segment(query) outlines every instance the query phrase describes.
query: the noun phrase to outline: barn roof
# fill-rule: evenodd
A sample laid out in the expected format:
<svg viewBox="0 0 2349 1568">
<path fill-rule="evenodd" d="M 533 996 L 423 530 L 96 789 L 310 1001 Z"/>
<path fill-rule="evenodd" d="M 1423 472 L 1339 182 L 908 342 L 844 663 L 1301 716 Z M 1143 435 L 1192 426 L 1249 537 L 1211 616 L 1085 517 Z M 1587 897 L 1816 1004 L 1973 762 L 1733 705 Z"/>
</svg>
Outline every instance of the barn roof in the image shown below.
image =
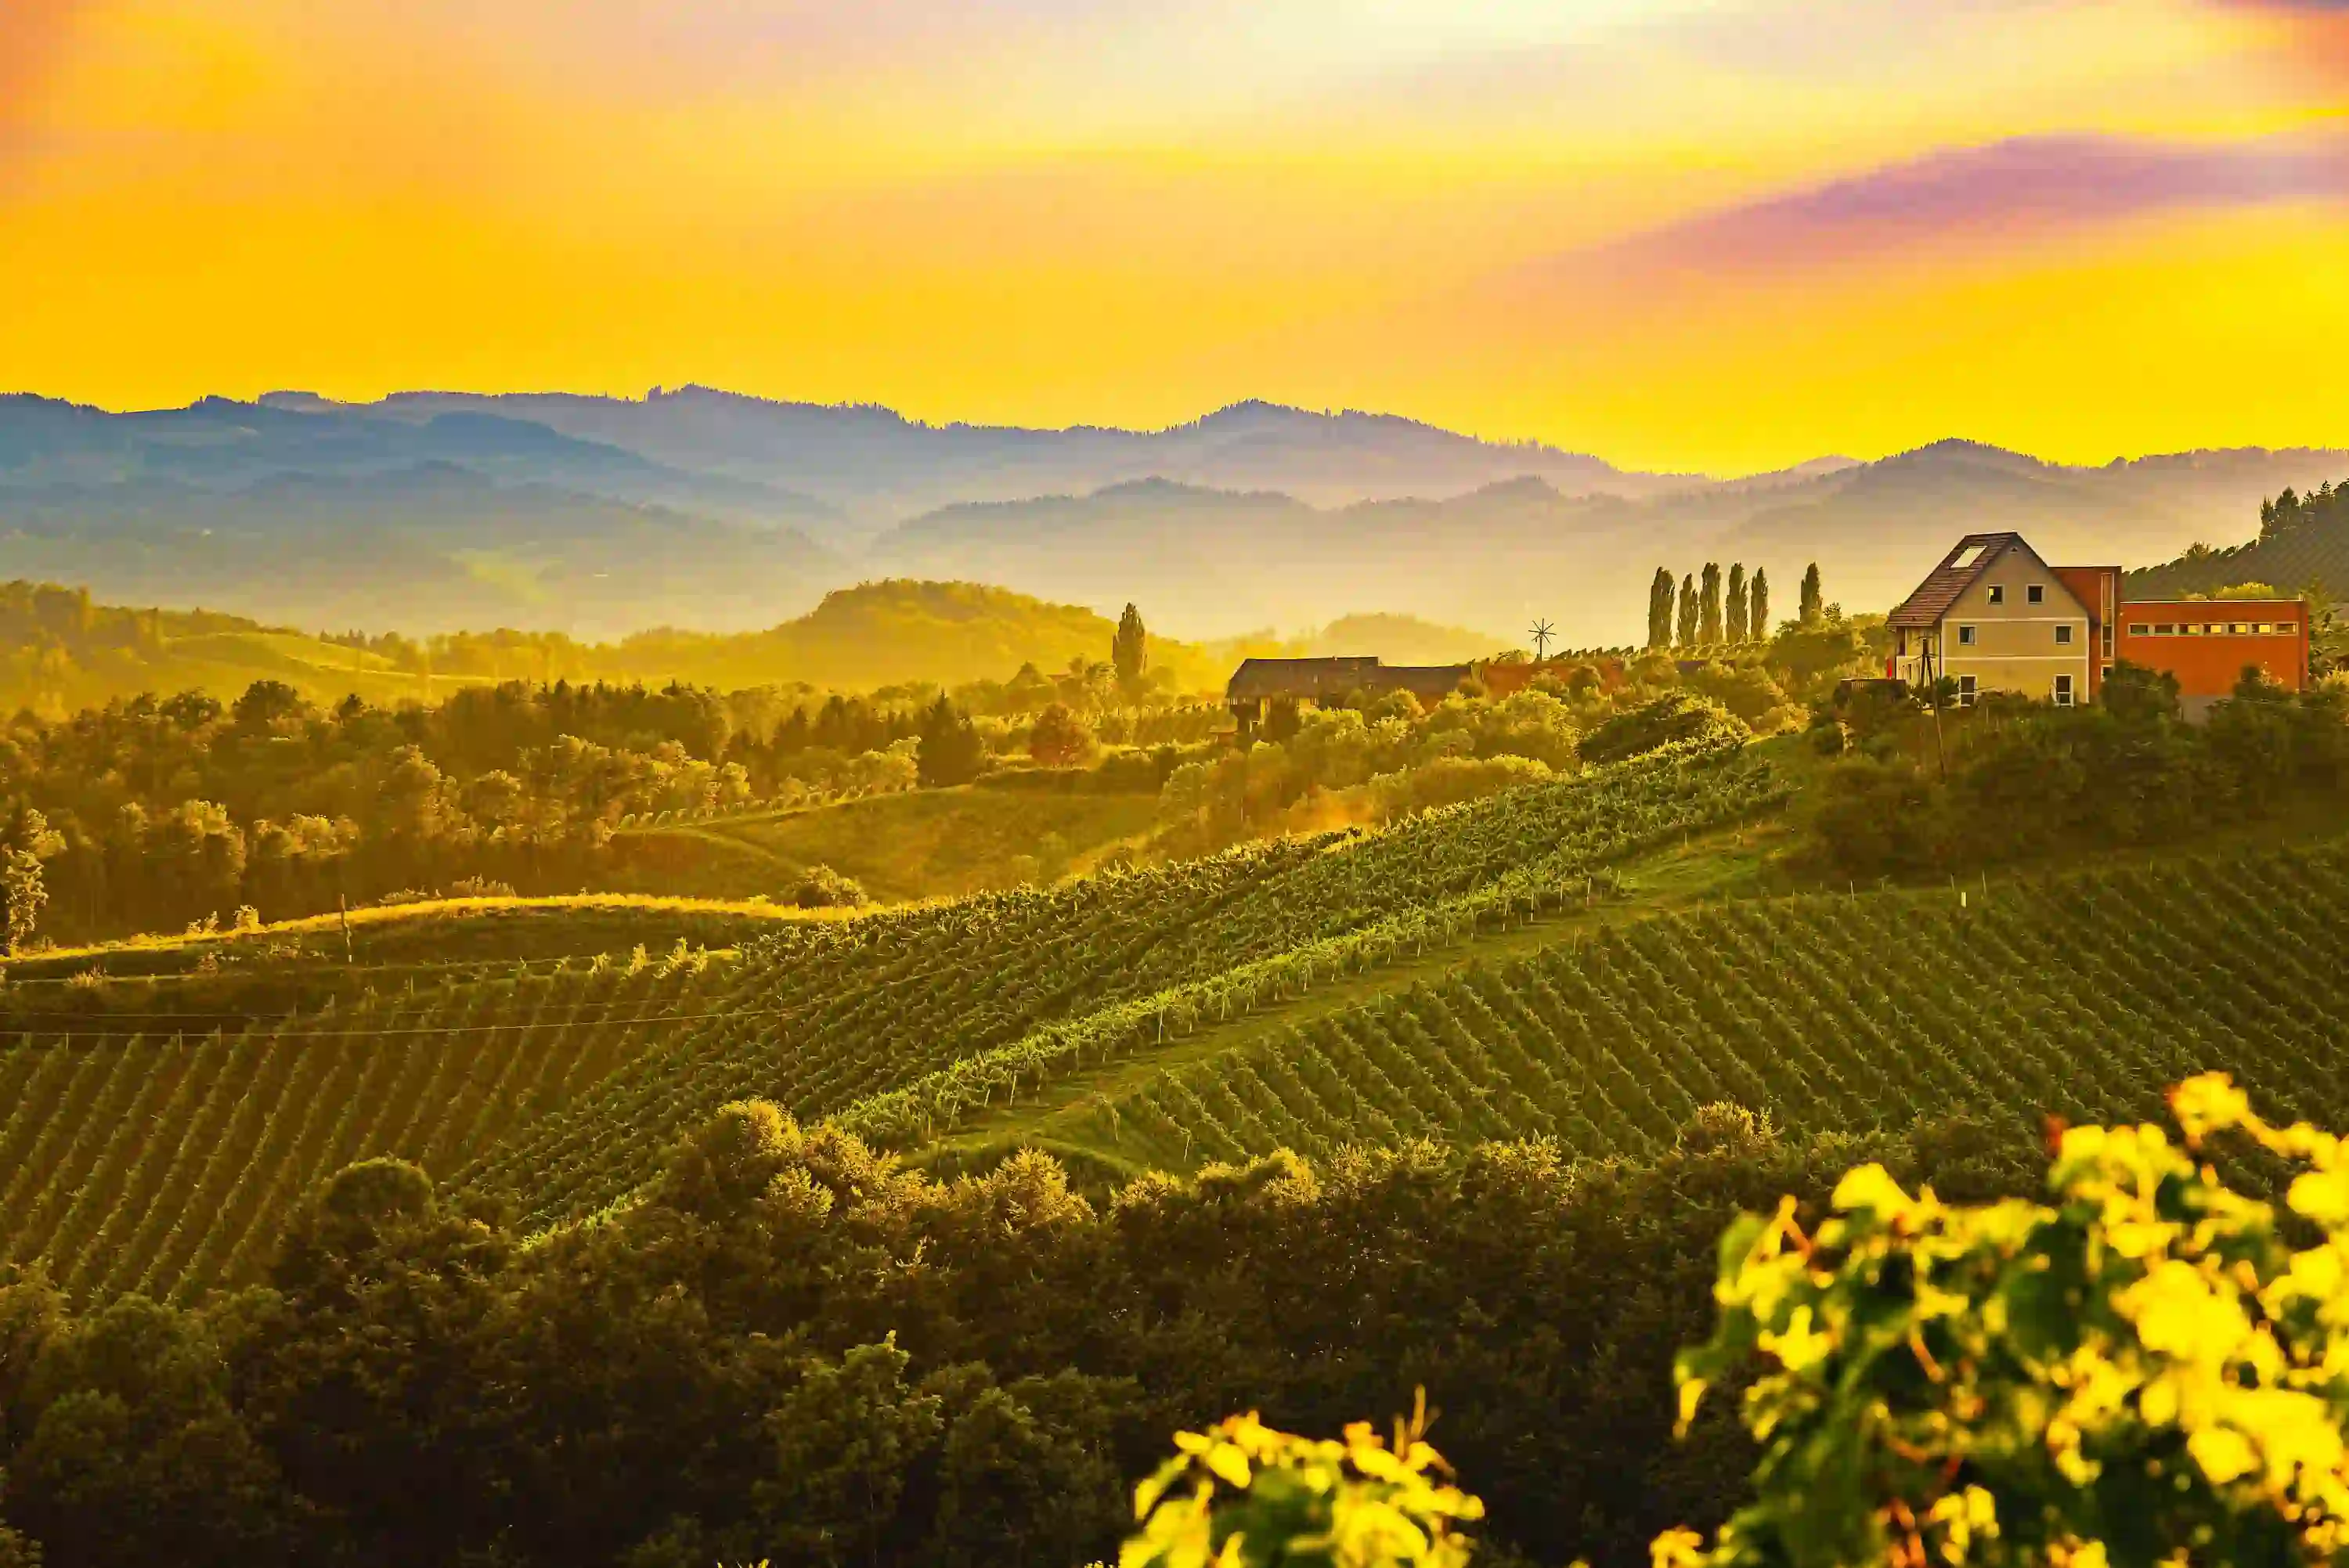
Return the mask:
<svg viewBox="0 0 2349 1568">
<path fill-rule="evenodd" d="M 1320 701 L 1359 692 L 1373 695 L 1399 689 L 1435 697 L 1449 695 L 1475 672 L 1473 665 L 1386 666 L 1373 655 L 1292 659 L 1252 658 L 1244 661 L 1227 683 L 1226 700 L 1239 702 L 1278 697 Z"/>
<path fill-rule="evenodd" d="M 1930 629 L 1938 625 L 1950 608 L 2010 545 L 2021 544 L 2027 552 L 2030 548 L 2016 532 L 1971 533 L 1961 539 L 1939 565 L 1888 618 L 1887 625 L 1896 628 Z"/>
</svg>

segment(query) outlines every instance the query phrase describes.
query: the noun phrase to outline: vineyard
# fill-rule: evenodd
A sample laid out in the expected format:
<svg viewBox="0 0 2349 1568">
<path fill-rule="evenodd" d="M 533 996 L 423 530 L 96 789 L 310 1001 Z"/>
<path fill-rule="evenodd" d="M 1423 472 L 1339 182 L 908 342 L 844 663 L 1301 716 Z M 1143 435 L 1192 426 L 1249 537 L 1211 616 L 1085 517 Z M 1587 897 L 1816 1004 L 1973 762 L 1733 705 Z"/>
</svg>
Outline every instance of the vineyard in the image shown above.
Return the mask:
<svg viewBox="0 0 2349 1568">
<path fill-rule="evenodd" d="M 67 1016 L 56 981 L 11 993 L 17 1042 L 0 1054 L 0 1262 L 44 1261 L 57 1279 L 95 1298 L 133 1290 L 185 1299 L 258 1271 L 289 1208 L 323 1176 L 358 1157 L 399 1154 L 545 1224 L 582 1217 L 629 1195 L 679 1132 L 732 1098 L 764 1095 L 806 1119 L 836 1113 L 900 1143 L 945 1128 L 1073 1064 L 1138 1052 L 1336 973 L 1361 974 L 1474 932 L 1590 899 L 1610 868 L 1647 850 L 1774 809 L 1785 789 L 1770 768 L 1712 737 L 1565 781 L 1421 816 L 1378 834 L 1335 834 L 1249 847 L 1202 861 L 843 920 L 763 922 L 730 954 L 678 943 L 666 956 L 514 963 L 492 978 L 479 966 L 409 972 L 399 988 L 357 992 L 312 949 L 300 957 L 330 999 L 267 1017 L 228 1010 L 243 991 L 213 979 L 150 984 L 136 1001 Z"/>
<path fill-rule="evenodd" d="M 1895 1126 L 1956 1109 L 2106 1122 L 2159 1117 L 2162 1087 L 2203 1069 L 2221 1068 L 2291 1115 L 2339 1120 L 2349 1106 L 2349 1046 L 2336 1022 L 2349 1010 L 2349 847 L 2073 876 L 1982 892 L 1896 892 L 1754 901 L 1625 925 L 1503 965 L 1476 966 L 1156 1077 L 1133 1093 L 1065 1111 L 1031 1130 L 1062 1145 L 1098 1150 L 1117 1162 L 1189 1166 L 1287 1148 L 1321 1155 L 1342 1144 L 1547 1137 L 1580 1156 L 1641 1155 L 1668 1149 L 1701 1105 L 1734 1101 L 1795 1132 Z"/>
<path fill-rule="evenodd" d="M 2155 1113 L 2160 1086 L 2208 1067 L 2228 1069 L 2285 1113 L 2341 1120 L 2349 1056 L 2331 1021 L 2349 1012 L 2349 847 L 2133 867 L 1979 888 L 1716 901 L 1678 914 L 1609 910 L 1619 879 L 1694 836 L 1769 814 L 1787 788 L 1774 767 L 1721 739 L 1702 738 L 1573 779 L 1414 818 L 1386 830 L 1275 841 L 1188 863 L 844 919 L 736 921 L 730 951 L 698 945 L 546 961 L 540 914 L 505 962 L 449 965 L 389 936 L 356 969 L 335 965 L 314 943 L 274 970 L 157 976 L 79 993 L 53 975 L 9 988 L 16 1042 L 0 1052 L 0 1263 L 34 1263 L 93 1300 L 136 1290 L 183 1300 L 258 1274 L 291 1207 L 324 1176 L 357 1158 L 393 1153 L 544 1227 L 626 1202 L 677 1138 L 728 1099 L 757 1095 L 897 1150 L 978 1158 L 1020 1140 L 1097 1157 L 1105 1168 L 1187 1167 L 1289 1147 L 1318 1156 L 1347 1144 L 1545 1136 L 1582 1156 L 1640 1155 L 1669 1148 L 1702 1105 L 1731 1100 L 1796 1132 L 1896 1125 L 1955 1108 L 2111 1122 Z M 594 910 L 580 931 L 608 937 L 619 912 Z M 1478 937 L 1503 937 L 1503 961 L 1473 958 Z"/>
</svg>

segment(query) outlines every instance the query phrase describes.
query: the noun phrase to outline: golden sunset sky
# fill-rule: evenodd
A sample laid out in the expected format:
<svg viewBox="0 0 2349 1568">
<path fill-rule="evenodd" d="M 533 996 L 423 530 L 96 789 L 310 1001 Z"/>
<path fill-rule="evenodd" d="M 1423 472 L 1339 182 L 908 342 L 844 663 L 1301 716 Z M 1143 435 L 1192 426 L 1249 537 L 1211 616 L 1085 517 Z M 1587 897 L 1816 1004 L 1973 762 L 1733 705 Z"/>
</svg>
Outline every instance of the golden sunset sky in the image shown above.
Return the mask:
<svg viewBox="0 0 2349 1568">
<path fill-rule="evenodd" d="M 927 420 L 1167 425 L 1243 397 L 1396 412 L 1499 438 L 1537 438 L 1633 466 L 1745 471 L 1834 451 L 1865 458 L 1958 434 L 2073 461 L 2202 446 L 2349 442 L 2349 6 L 2230 0 L 0 0 L 0 386 L 124 408 L 293 387 L 352 398 L 414 387 L 639 393 L 689 381 L 794 400 L 884 402 Z"/>
</svg>

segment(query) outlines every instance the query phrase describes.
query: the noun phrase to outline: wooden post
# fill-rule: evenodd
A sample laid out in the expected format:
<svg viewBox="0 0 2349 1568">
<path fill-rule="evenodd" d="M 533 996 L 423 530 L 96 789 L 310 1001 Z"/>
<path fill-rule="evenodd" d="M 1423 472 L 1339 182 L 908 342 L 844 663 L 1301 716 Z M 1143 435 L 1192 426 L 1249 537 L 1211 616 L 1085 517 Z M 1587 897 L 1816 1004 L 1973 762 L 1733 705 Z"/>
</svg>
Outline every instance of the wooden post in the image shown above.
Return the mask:
<svg viewBox="0 0 2349 1568">
<path fill-rule="evenodd" d="M 340 916 L 340 927 L 346 949 L 347 966 L 354 963 L 352 937 L 348 915 L 347 894 L 338 894 L 338 905 Z"/>
</svg>

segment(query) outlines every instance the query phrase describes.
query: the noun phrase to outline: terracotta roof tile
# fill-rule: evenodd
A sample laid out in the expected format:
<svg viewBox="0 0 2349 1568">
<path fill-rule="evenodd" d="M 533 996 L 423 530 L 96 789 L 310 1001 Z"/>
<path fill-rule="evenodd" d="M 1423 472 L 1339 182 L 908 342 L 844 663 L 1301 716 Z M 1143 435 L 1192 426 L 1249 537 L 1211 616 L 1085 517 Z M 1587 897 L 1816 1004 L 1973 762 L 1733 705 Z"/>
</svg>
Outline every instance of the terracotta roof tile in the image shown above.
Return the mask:
<svg viewBox="0 0 2349 1568">
<path fill-rule="evenodd" d="M 2021 542 L 2021 535 L 2009 531 L 1966 535 L 1918 588 L 1888 618 L 1887 625 L 1897 628 L 1929 629 L 1938 624 L 1952 604 L 2010 545 Z"/>
</svg>

